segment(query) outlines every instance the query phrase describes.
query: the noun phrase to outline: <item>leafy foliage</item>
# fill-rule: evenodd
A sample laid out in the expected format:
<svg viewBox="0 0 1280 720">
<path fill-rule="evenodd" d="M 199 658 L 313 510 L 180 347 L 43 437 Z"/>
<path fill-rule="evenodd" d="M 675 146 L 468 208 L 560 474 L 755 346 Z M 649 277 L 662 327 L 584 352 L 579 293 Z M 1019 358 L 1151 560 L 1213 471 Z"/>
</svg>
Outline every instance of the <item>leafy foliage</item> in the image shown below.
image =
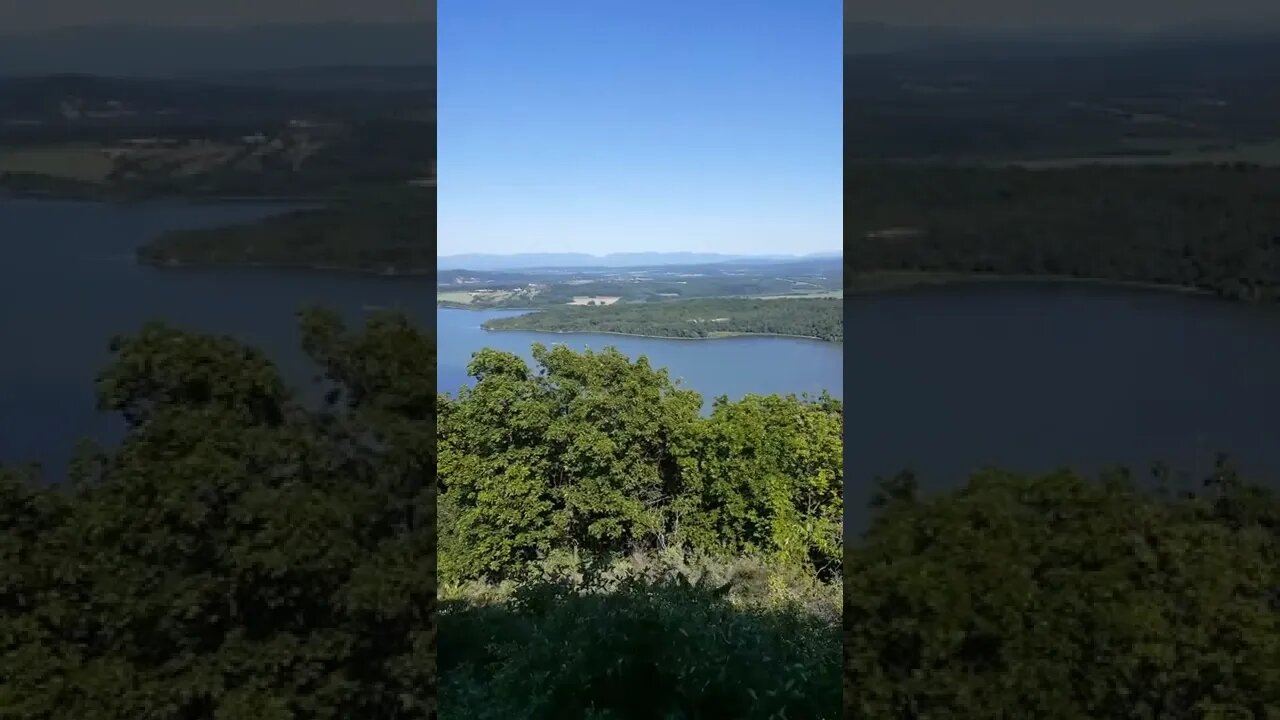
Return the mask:
<svg viewBox="0 0 1280 720">
<path fill-rule="evenodd" d="M 117 358 L 100 379 L 101 406 L 124 413 L 131 430 L 117 449 L 82 451 L 73 481 L 59 488 L 40 487 L 12 470 L 0 475 L 3 539 L 0 548 L 0 716 L 20 718 L 157 718 L 430 717 L 434 707 L 434 489 L 428 474 L 435 362 L 430 340 L 395 319 L 380 319 L 353 337 L 330 314 L 310 313 L 306 319 L 313 358 L 328 371 L 336 403 L 320 410 L 304 408 L 285 388 L 268 359 L 227 339 L 196 336 L 156 324 L 112 344 Z M 424 384 L 420 406 L 390 405 L 389 398 L 411 397 Z M 414 436 L 405 426 L 426 426 Z"/>
<path fill-rule="evenodd" d="M 929 499 L 916 497 L 909 475 L 887 484 L 878 517 L 865 539 L 846 553 L 844 621 L 846 717 L 984 717 L 997 707 L 1045 718 L 1267 718 L 1280 716 L 1280 499 L 1245 485 L 1223 461 L 1202 494 L 1174 498 L 1141 490 L 1126 472 L 1112 473 L 1093 483 L 1066 471 L 1035 479 L 997 471 L 980 472 L 958 493 Z"/>
<path fill-rule="evenodd" d="M 441 679 L 441 717 L 475 719 L 710 717 L 757 718 L 779 717 L 834 718 L 839 713 L 838 628 L 829 619 L 790 605 L 741 607 L 724 597 L 728 587 L 676 577 L 626 576 L 606 588 L 587 589 L 563 579 L 547 578 L 520 586 L 509 601 L 498 605 L 458 599 L 442 603 Z"/>
<path fill-rule="evenodd" d="M 469 370 L 475 383 L 439 405 L 440 565 L 441 587 L 454 596 L 442 606 L 441 716 L 463 718 L 835 717 L 839 711 L 836 652 L 839 633 L 833 616 L 802 602 L 803 588 L 832 588 L 839 573 L 843 484 L 842 405 L 832 398 L 758 397 L 716 401 L 709 417 L 700 416 L 702 398 L 680 387 L 643 357 L 633 360 L 611 348 L 597 353 L 534 345 L 535 369 L 513 354 L 486 349 L 474 354 Z M 605 578 L 600 569 L 634 558 L 681 557 L 680 561 Z M 724 572 L 745 557 L 758 559 L 755 571 Z M 705 557 L 711 573 L 690 571 L 689 557 Z M 567 556 L 570 571 L 585 566 L 581 577 L 567 576 L 555 559 Z M 490 598 L 503 584 L 516 586 L 508 598 Z"/>
<path fill-rule="evenodd" d="M 486 348 L 475 354 L 469 369 L 477 382 L 454 397 L 443 396 L 439 408 L 438 468 L 441 490 L 441 575 L 445 581 L 508 577 L 557 549 L 606 554 L 680 547 L 715 553 L 762 552 L 833 575 L 838 573 L 843 489 L 842 404 L 833 398 L 749 397 L 737 403 L 718 398 L 709 419 L 698 416 L 703 401 L 697 393 L 677 387 L 664 370 L 652 368 L 644 357 L 633 361 L 613 349 L 579 354 L 561 345 L 549 349 L 539 344 L 532 349 L 540 370 L 533 371 L 516 355 Z"/>
</svg>

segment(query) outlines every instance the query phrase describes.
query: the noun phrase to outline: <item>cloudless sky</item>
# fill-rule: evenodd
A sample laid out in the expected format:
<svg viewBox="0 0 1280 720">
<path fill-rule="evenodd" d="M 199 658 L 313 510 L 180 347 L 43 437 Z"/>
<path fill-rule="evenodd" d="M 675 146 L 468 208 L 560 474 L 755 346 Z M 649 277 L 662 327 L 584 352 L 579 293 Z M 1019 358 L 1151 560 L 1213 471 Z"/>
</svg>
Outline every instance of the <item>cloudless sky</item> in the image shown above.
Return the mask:
<svg viewBox="0 0 1280 720">
<path fill-rule="evenodd" d="M 439 255 L 462 253 L 690 251 L 749 253 L 797 253 L 839 251 L 842 245 L 842 9 L 839 0 L 536 0 L 443 0 L 438 3 L 439 60 L 438 131 Z"/>
</svg>

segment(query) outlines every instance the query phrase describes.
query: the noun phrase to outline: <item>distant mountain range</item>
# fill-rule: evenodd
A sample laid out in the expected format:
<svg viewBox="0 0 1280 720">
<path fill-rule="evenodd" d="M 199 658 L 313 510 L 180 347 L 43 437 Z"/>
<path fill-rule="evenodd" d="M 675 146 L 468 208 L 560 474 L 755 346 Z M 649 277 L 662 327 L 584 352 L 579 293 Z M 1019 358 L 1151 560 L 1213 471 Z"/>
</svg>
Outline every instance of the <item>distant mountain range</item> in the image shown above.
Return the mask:
<svg viewBox="0 0 1280 720">
<path fill-rule="evenodd" d="M 982 50 L 1013 54 L 1051 54 L 1069 47 L 1074 53 L 1083 49 L 1106 50 L 1124 46 L 1195 42 L 1247 42 L 1280 37 L 1280 23 L 1268 21 L 1251 24 L 1228 22 L 1211 22 L 1176 25 L 1146 32 L 1092 28 L 1029 28 L 1019 29 L 908 25 L 848 20 L 844 26 L 844 54 L 848 56 L 964 50 Z"/>
<path fill-rule="evenodd" d="M 435 66 L 436 56 L 436 23 L 336 23 L 280 24 L 228 28 L 212 27 L 168 27 L 131 25 L 75 27 L 25 34 L 0 33 L 0 75 L 38 75 L 64 73 L 82 73 L 134 77 L 166 77 L 307 67 L 412 66 Z"/>
<path fill-rule="evenodd" d="M 462 254 L 437 257 L 437 270 L 468 270 L 485 271 L 541 268 L 648 267 L 668 265 L 691 265 L 727 262 L 770 262 L 843 257 L 841 252 L 820 253 L 805 255 L 743 255 L 712 253 L 678 252 L 674 253 L 641 252 L 598 255 L 580 253 L 534 253 L 502 255 L 498 254 Z"/>
</svg>

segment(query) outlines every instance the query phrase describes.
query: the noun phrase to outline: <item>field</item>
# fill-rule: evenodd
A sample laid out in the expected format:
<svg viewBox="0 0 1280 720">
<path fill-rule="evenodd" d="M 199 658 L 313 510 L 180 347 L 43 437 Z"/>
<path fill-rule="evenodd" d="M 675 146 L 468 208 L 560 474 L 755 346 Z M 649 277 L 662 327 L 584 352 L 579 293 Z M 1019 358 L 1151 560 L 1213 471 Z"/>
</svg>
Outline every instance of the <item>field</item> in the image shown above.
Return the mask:
<svg viewBox="0 0 1280 720">
<path fill-rule="evenodd" d="M 448 291 L 450 292 L 440 292 L 437 296 L 438 301 L 442 302 L 464 304 L 468 304 L 472 303 L 475 297 L 475 293 L 469 292 Z"/>
<path fill-rule="evenodd" d="M 620 300 L 620 296 L 576 296 L 567 304 L 581 306 L 606 305 L 611 305 Z"/>
<path fill-rule="evenodd" d="M 470 291 L 437 291 L 437 302 L 442 303 L 491 307 L 509 302 L 518 303 L 522 300 L 526 300 L 533 296 L 529 291 L 501 289 L 482 289 Z"/>
<path fill-rule="evenodd" d="M 996 49 L 964 44 L 927 51 L 845 56 L 846 102 L 859 110 L 846 118 L 846 161 L 875 160 L 1028 162 L 1056 166 L 1084 163 L 1280 162 L 1280 94 L 1274 80 L 1280 69 L 1280 39 L 1239 40 L 1226 38 L 1189 42 L 1132 42 L 1102 50 L 1087 43 L 1030 49 L 1025 46 Z"/>
<path fill-rule="evenodd" d="M 69 144 L 10 148 L 0 148 L 0 175 L 7 173 L 32 173 L 87 182 L 98 183 L 105 181 L 115 167 L 115 161 L 110 150 L 96 144 Z"/>
<path fill-rule="evenodd" d="M 280 142 L 253 144 L 247 142 L 239 144 L 198 140 L 193 141 L 119 144 L 79 143 L 23 146 L 0 149 L 0 173 L 22 173 L 94 183 L 105 183 L 114 175 L 135 175 L 145 173 L 166 173 L 174 177 L 191 177 L 229 166 L 256 172 L 277 158 L 296 170 L 308 158 L 322 148 L 322 144 L 304 137 L 290 139 L 289 143 Z"/>
<path fill-rule="evenodd" d="M 440 302 L 490 307 L 544 307 L 596 305 L 615 306 L 639 303 L 662 303 L 703 298 L 753 298 L 760 297 L 839 298 L 842 292 L 842 263 L 840 258 L 819 258 L 804 260 L 781 260 L 777 262 L 721 263 L 621 268 L 552 268 L 493 271 L 449 270 L 436 287 Z M 474 294 L 484 290 L 508 292 L 508 297 L 494 291 L 482 304 Z"/>
</svg>

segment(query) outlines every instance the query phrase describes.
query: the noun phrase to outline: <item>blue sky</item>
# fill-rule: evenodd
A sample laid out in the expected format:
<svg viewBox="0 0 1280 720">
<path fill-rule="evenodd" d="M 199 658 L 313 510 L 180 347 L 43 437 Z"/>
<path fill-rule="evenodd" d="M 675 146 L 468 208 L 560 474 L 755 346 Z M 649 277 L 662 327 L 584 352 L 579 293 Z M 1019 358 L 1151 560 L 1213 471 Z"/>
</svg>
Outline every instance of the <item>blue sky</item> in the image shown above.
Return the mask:
<svg viewBox="0 0 1280 720">
<path fill-rule="evenodd" d="M 438 6 L 439 63 L 438 128 L 439 255 L 464 253 L 681 251 L 759 253 L 838 251 L 842 245 L 842 8 L 837 0 L 656 0 L 442 0 Z"/>
</svg>

